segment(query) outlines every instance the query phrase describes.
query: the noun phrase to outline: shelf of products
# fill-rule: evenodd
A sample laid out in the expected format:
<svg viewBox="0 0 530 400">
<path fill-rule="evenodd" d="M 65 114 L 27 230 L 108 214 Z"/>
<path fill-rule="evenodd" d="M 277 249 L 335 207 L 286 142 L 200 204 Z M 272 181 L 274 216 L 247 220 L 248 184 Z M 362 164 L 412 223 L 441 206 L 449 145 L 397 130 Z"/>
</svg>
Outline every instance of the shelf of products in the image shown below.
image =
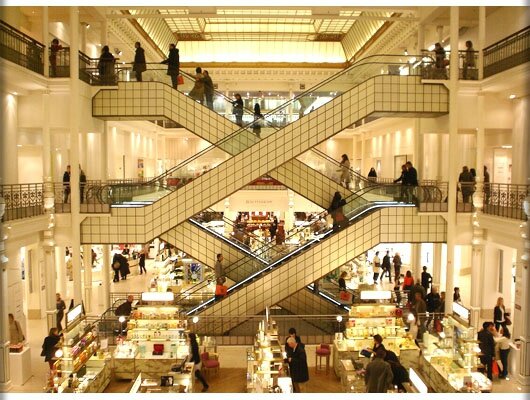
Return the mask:
<svg viewBox="0 0 530 400">
<path fill-rule="evenodd" d="M 129 391 L 131 394 L 142 393 L 193 393 L 193 381 L 192 377 L 193 363 L 187 363 L 181 372 L 169 372 L 158 379 L 145 378 L 145 374 L 139 373 L 133 383 Z"/>
<path fill-rule="evenodd" d="M 362 358 L 359 353 L 364 349 L 373 347 L 373 336 L 377 334 L 381 335 L 386 349 L 394 352 L 400 359 L 401 364 L 406 368 L 417 366 L 417 361 L 419 354 L 419 349 L 405 329 L 402 319 L 396 317 L 396 306 L 392 304 L 358 304 L 351 307 L 344 334 L 338 334 L 334 342 L 333 365 L 337 376 L 342 377 L 345 371 L 340 360 Z"/>
<path fill-rule="evenodd" d="M 422 371 L 429 385 L 437 392 L 490 392 L 492 385 L 491 381 L 481 373 L 475 371 L 480 364 L 479 357 L 480 350 L 476 337 L 476 329 L 449 316 L 442 320 L 443 331 L 436 336 L 426 335 L 424 341 L 424 349 L 421 361 Z"/>
<path fill-rule="evenodd" d="M 56 375 L 54 379 L 54 392 L 65 393 L 102 393 L 110 381 L 110 370 L 108 364 L 110 357 L 107 353 L 100 350 L 100 344 L 97 329 L 97 327 L 88 323 L 85 316 L 82 313 L 77 316 L 73 317 L 72 321 L 67 323 L 67 329 L 63 331 L 63 337 L 60 346 L 63 354 L 55 363 L 56 371 Z M 78 306 L 67 314 L 67 321 L 73 314 L 77 313 L 80 306 Z"/>
<path fill-rule="evenodd" d="M 140 371 L 146 378 L 156 379 L 162 374 L 171 370 L 173 365 L 183 361 L 188 357 L 189 351 L 187 343 L 187 320 L 181 314 L 177 306 L 154 305 L 140 306 L 132 313 L 127 325 L 127 340 L 119 340 L 113 355 L 114 366 L 116 377 L 123 379 L 133 379 Z"/>
<path fill-rule="evenodd" d="M 284 360 L 286 356 L 278 339 L 278 334 L 276 324 L 273 320 L 268 323 L 266 319 L 260 322 L 254 345 L 252 348 L 247 349 L 247 392 L 252 393 L 291 393 L 292 389 L 291 385 L 290 378 L 282 379 L 286 374 L 284 364 Z"/>
</svg>

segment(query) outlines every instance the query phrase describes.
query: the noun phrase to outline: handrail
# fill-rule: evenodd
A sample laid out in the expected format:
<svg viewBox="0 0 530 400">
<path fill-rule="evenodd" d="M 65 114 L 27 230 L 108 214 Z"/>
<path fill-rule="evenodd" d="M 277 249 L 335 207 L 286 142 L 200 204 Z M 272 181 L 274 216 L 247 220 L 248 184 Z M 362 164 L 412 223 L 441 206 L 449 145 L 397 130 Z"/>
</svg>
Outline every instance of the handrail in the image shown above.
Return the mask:
<svg viewBox="0 0 530 400">
<path fill-rule="evenodd" d="M 45 46 L 44 44 L 35 39 L 19 30 L 11 25 L 0 19 L 0 26 L 8 28 L 10 30 L 15 31 L 18 35 L 23 37 L 23 38 L 44 48 Z"/>
<path fill-rule="evenodd" d="M 484 53 L 484 55 L 495 47 L 502 43 L 506 42 L 516 37 L 525 32 L 530 30 L 530 25 L 526 27 L 496 42 L 488 46 L 483 49 Z"/>
</svg>

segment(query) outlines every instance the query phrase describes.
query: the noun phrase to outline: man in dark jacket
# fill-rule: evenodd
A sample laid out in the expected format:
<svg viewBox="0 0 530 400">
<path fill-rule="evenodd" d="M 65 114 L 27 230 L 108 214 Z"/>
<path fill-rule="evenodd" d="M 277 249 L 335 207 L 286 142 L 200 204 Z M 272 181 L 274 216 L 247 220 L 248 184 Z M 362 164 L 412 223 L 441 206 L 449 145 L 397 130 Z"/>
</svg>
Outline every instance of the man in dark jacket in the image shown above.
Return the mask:
<svg viewBox="0 0 530 400">
<path fill-rule="evenodd" d="M 407 202 L 415 201 L 416 199 L 414 195 L 414 188 L 412 187 L 418 186 L 418 180 L 417 171 L 409 160 L 405 163 L 407 170 L 405 180 L 405 196 Z"/>
<path fill-rule="evenodd" d="M 171 78 L 173 88 L 177 89 L 178 85 L 179 65 L 180 65 L 179 60 L 179 51 L 173 43 L 169 47 L 169 51 L 168 58 L 160 63 L 164 64 L 168 64 L 167 73 Z"/>
<path fill-rule="evenodd" d="M 424 290 L 428 291 L 430 286 L 432 282 L 432 278 L 431 274 L 427 272 L 427 267 L 425 266 L 423 266 L 423 271 L 421 275 L 421 285 L 426 289 Z"/>
<path fill-rule="evenodd" d="M 439 309 L 441 305 L 441 298 L 437 287 L 433 286 L 430 293 L 427 295 L 426 300 L 427 311 L 429 312 L 429 316 L 427 321 L 426 324 L 426 328 L 427 330 L 429 326 L 431 321 L 432 321 L 433 317 L 432 313 L 438 312 Z"/>
<path fill-rule="evenodd" d="M 135 44 L 135 48 L 136 48 L 134 61 L 133 70 L 135 71 L 136 79 L 137 82 L 142 82 L 142 72 L 146 71 L 146 62 L 144 49 L 141 46 L 140 42 L 136 42 Z"/>
<path fill-rule="evenodd" d="M 63 175 L 63 179 L 64 199 L 64 203 L 68 203 L 68 199 L 70 194 L 70 180 L 71 170 L 70 165 L 67 165 L 66 170 Z"/>
<path fill-rule="evenodd" d="M 211 77 L 210 76 L 208 71 L 204 69 L 203 73 L 204 77 L 204 92 L 206 105 L 209 109 L 213 110 L 214 85 Z"/>
<path fill-rule="evenodd" d="M 459 176 L 458 182 L 460 183 L 463 201 L 465 203 L 469 203 L 472 195 L 474 191 L 475 179 L 469 170 L 467 166 L 464 166 Z"/>
<path fill-rule="evenodd" d="M 493 334 L 495 330 L 493 322 L 489 321 L 483 323 L 483 329 L 478 332 L 477 339 L 479 342 L 479 346 L 482 354 L 480 358 L 481 363 L 486 367 L 487 377 L 492 381 L 492 363 L 495 359 L 494 360 L 495 352 L 495 343 Z"/>
<path fill-rule="evenodd" d="M 386 351 L 382 350 L 378 350 L 375 355 L 372 361 L 367 365 L 366 370 L 365 377 L 366 391 L 369 393 L 386 393 L 389 388 L 391 387 L 393 379 L 393 373 L 390 364 L 384 360 L 386 356 Z"/>
<path fill-rule="evenodd" d="M 309 375 L 305 347 L 302 343 L 298 343 L 294 337 L 290 337 L 286 340 L 288 345 L 292 351 L 288 360 L 290 370 L 290 374 L 293 386 L 293 393 L 301 393 L 301 385 L 309 380 Z"/>
<path fill-rule="evenodd" d="M 128 295 L 127 300 L 127 301 L 123 303 L 119 306 L 116 308 L 115 313 L 116 316 L 124 316 L 128 317 L 131 313 L 132 309 L 132 304 L 134 300 L 134 296 L 132 295 Z"/>
<path fill-rule="evenodd" d="M 382 279 L 386 273 L 387 275 L 388 273 L 389 283 L 391 283 L 392 282 L 391 277 L 391 262 L 389 252 L 388 250 L 383 258 L 382 263 Z"/>
</svg>

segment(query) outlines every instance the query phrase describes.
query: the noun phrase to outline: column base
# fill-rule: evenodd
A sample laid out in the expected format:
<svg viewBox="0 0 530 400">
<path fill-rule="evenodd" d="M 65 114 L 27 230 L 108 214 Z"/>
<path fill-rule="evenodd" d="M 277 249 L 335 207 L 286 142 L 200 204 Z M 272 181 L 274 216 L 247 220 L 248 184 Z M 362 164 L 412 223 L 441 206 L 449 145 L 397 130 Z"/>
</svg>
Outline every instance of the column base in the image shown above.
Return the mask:
<svg viewBox="0 0 530 400">
<path fill-rule="evenodd" d="M 475 328 L 477 332 L 480 330 L 480 322 L 481 308 L 479 307 L 475 307 L 471 306 L 469 308 L 471 312 L 470 319 L 470 324 Z"/>
<path fill-rule="evenodd" d="M 10 378 L 10 367 L 9 352 L 10 342 L 8 341 L 6 342 L 0 343 L 0 392 L 6 392 L 10 390 L 12 386 L 12 382 Z"/>
</svg>

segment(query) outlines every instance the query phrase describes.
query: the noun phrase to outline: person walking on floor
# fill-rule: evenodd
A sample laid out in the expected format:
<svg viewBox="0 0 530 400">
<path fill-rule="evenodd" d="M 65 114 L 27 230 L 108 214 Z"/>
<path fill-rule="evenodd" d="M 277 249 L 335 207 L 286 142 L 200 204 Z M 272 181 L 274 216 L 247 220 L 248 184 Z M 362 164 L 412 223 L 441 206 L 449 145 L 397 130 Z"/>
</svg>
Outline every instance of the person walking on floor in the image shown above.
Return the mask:
<svg viewBox="0 0 530 400">
<path fill-rule="evenodd" d="M 172 87 L 177 90 L 178 86 L 178 79 L 180 62 L 179 61 L 179 50 L 173 43 L 169 45 L 169 51 L 168 58 L 160 63 L 167 65 L 167 75 L 171 76 Z"/>
<path fill-rule="evenodd" d="M 56 326 L 59 332 L 63 330 L 62 326 L 62 322 L 64 315 L 64 310 L 66 309 L 66 305 L 64 301 L 61 297 L 61 293 L 56 293 L 56 308 L 57 312 L 56 317 Z"/>
<path fill-rule="evenodd" d="M 205 103 L 204 102 L 205 90 L 204 78 L 205 78 L 201 67 L 197 67 L 195 71 L 196 72 L 194 85 L 192 89 L 189 93 L 189 97 L 190 97 L 201 104 Z"/>
<path fill-rule="evenodd" d="M 138 82 L 142 82 L 142 73 L 146 71 L 146 65 L 145 52 L 143 48 L 141 46 L 140 42 L 136 42 L 135 45 L 135 54 L 133 66 L 133 70 L 135 73 L 137 83 Z"/>
<path fill-rule="evenodd" d="M 341 172 L 340 178 L 340 182 L 344 187 L 349 189 L 350 183 L 351 183 L 350 162 L 348 157 L 346 153 L 341 156 L 340 169 L 337 171 Z"/>
<path fill-rule="evenodd" d="M 140 275 L 143 273 L 147 273 L 146 270 L 145 266 L 146 260 L 146 251 L 143 247 L 139 254 L 139 263 Z"/>
<path fill-rule="evenodd" d="M 373 261 L 373 280 L 374 284 L 378 282 L 377 281 L 381 272 L 381 262 L 379 256 L 379 252 L 378 250 L 375 254 Z"/>
<path fill-rule="evenodd" d="M 213 110 L 214 85 L 212 79 L 209 74 L 210 73 L 206 70 L 203 71 L 204 79 L 204 88 L 205 102 L 207 107 L 211 110 Z"/>
<path fill-rule="evenodd" d="M 237 126 L 238 124 L 241 128 L 243 125 L 243 112 L 244 104 L 240 94 L 236 93 L 234 97 L 235 97 L 235 99 L 232 103 L 233 107 L 233 113 L 235 116 Z"/>
<path fill-rule="evenodd" d="M 399 191 L 400 193 L 399 197 L 399 201 L 404 201 L 405 199 L 405 187 L 407 184 L 407 168 L 406 164 L 403 164 L 401 168 L 401 173 L 400 177 L 394 180 L 393 183 L 396 183 L 401 182 L 401 186 Z"/>
<path fill-rule="evenodd" d="M 189 353 L 189 361 L 194 363 L 193 373 L 196 379 L 200 381 L 203 387 L 201 391 L 206 392 L 209 388 L 209 386 L 202 374 L 201 370 L 202 364 L 201 358 L 199 352 L 199 347 L 197 342 L 195 333 L 189 333 L 188 335 L 190 348 Z"/>
<path fill-rule="evenodd" d="M 391 264 L 389 251 L 387 251 L 382 261 L 382 272 L 381 280 L 382 282 L 383 278 L 387 273 L 389 279 L 389 283 L 392 283 L 391 276 Z"/>
<path fill-rule="evenodd" d="M 426 297 L 426 302 L 427 312 L 429 312 L 429 316 L 424 327 L 428 330 L 430 324 L 433 319 L 433 313 L 437 312 L 440 307 L 441 299 L 440 295 L 438 292 L 438 288 L 434 286 L 432 286 L 431 291 Z"/>
<path fill-rule="evenodd" d="M 298 343 L 295 338 L 291 336 L 287 340 L 287 345 L 290 347 L 291 351 L 287 360 L 288 360 L 289 367 L 294 393 L 302 393 L 302 385 L 309 380 L 309 374 L 304 343 Z"/>
<path fill-rule="evenodd" d="M 501 327 L 501 331 L 497 335 L 493 336 L 499 351 L 499 357 L 502 365 L 501 370 L 499 374 L 499 379 L 508 379 L 508 357 L 510 350 L 510 341 L 511 335 L 508 330 Z"/>
<path fill-rule="evenodd" d="M 400 283 L 400 271 L 402 263 L 400 255 L 396 252 L 393 258 L 394 271 L 395 283 L 398 287 Z"/>
<path fill-rule="evenodd" d="M 426 293 L 428 290 L 432 283 L 432 278 L 431 274 L 427 272 L 427 267 L 425 266 L 423 266 L 423 271 L 421 275 L 421 284 L 425 289 Z"/>
<path fill-rule="evenodd" d="M 64 197 L 64 204 L 68 203 L 68 201 L 70 193 L 70 181 L 71 169 L 70 165 L 67 165 L 66 170 L 63 175 L 63 180 L 62 178 L 63 183 Z"/>
<path fill-rule="evenodd" d="M 387 390 L 392 387 L 393 375 L 390 364 L 383 360 L 386 358 L 386 351 L 381 349 L 376 351 L 373 359 L 366 367 L 365 377 L 366 393 L 387 393 Z"/>
<path fill-rule="evenodd" d="M 57 349 L 57 345 L 59 342 L 61 337 L 57 328 L 50 328 L 49 334 L 44 340 L 42 346 L 41 356 L 45 357 L 44 361 L 49 363 L 50 370 L 54 370 L 54 364 L 56 360 L 55 353 Z"/>
</svg>

